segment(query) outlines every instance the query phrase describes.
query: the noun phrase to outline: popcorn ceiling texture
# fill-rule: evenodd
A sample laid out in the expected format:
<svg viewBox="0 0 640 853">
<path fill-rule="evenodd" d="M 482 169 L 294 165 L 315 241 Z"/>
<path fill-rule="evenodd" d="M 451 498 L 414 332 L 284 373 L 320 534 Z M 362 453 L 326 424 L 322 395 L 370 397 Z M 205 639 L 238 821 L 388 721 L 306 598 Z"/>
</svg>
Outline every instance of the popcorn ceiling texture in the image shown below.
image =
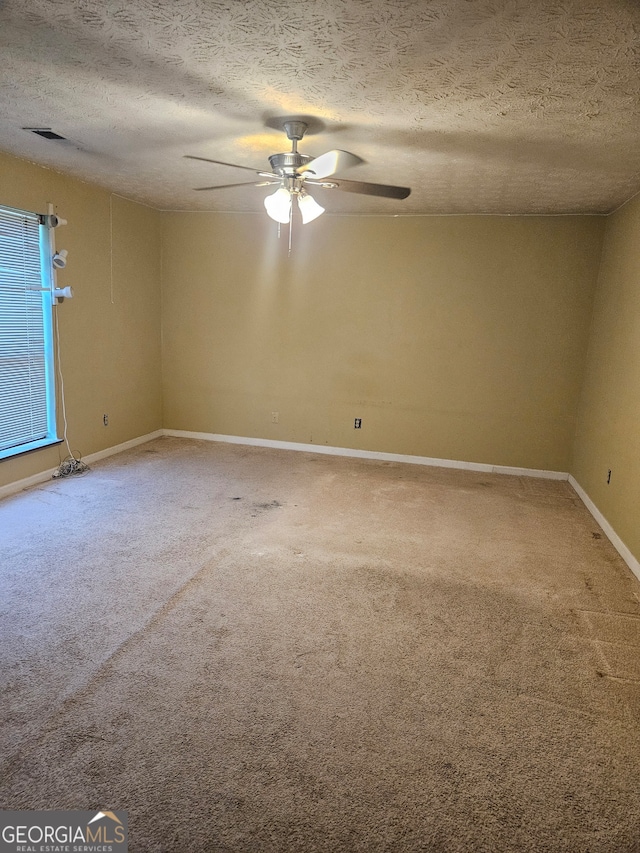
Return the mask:
<svg viewBox="0 0 640 853">
<path fill-rule="evenodd" d="M 574 0 L 533 3 L 529 0 L 247 0 L 137 0 L 98 2 L 83 0 L 7 0 L 0 6 L 0 47 L 3 56 L 0 93 L 0 149 L 97 183 L 125 196 L 168 209 L 260 211 L 266 190 L 249 187 L 197 194 L 192 188 L 252 179 L 248 172 L 182 159 L 188 153 L 265 169 L 268 155 L 290 149 L 277 121 L 279 117 L 303 115 L 314 119 L 300 150 L 313 156 L 335 147 L 353 151 L 367 161 L 344 175 L 350 179 L 412 186 L 412 196 L 401 201 L 314 190 L 329 212 L 376 214 L 610 212 L 640 190 L 640 4 L 621 0 Z M 50 143 L 21 128 L 50 127 L 69 139 Z"/>
</svg>

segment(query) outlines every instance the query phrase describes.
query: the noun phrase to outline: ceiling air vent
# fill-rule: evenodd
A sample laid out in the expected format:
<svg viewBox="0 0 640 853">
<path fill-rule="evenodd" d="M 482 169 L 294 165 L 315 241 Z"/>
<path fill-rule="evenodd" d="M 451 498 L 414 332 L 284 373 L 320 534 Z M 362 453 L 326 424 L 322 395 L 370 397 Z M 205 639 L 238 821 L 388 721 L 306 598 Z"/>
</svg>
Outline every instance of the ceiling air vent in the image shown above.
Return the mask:
<svg viewBox="0 0 640 853">
<path fill-rule="evenodd" d="M 46 139 L 53 140 L 66 140 L 66 138 L 55 132 L 50 128 L 37 128 L 25 127 L 23 129 L 34 133 Z"/>
</svg>

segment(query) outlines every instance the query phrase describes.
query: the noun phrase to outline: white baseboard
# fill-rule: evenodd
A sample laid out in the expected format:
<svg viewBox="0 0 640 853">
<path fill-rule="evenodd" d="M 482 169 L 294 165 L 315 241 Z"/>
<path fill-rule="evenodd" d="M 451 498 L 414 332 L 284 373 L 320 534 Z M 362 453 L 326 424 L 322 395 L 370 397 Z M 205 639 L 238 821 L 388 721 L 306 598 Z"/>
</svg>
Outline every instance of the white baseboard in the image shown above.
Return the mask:
<svg viewBox="0 0 640 853">
<path fill-rule="evenodd" d="M 83 461 L 90 464 L 104 458 L 111 456 L 138 445 L 150 441 L 163 435 L 163 430 L 156 430 L 155 432 L 140 436 L 115 446 L 110 447 L 82 458 Z M 0 499 L 6 497 L 47 481 L 51 480 L 54 473 L 57 469 L 57 466 L 52 468 L 0 487 Z"/>
<path fill-rule="evenodd" d="M 634 556 L 610 524 L 584 490 L 571 474 L 568 480 L 591 514 L 600 526 L 617 551 L 636 577 L 640 580 L 640 563 Z"/>
<path fill-rule="evenodd" d="M 38 473 L 14 482 L 9 483 L 0 487 L 0 499 L 4 498 L 46 481 L 51 480 L 53 474 L 57 468 L 53 468 Z"/>
<path fill-rule="evenodd" d="M 129 440 L 118 445 L 107 448 L 101 451 L 96 452 L 85 457 L 82 457 L 83 461 L 89 464 L 119 453 L 139 445 L 163 436 L 164 432 L 161 428 L 151 433 Z"/>
<path fill-rule="evenodd" d="M 566 481 L 569 475 L 565 472 L 549 471 L 545 470 L 493 465 L 488 464 L 382 452 L 321 445 L 299 443 L 248 437 L 164 429 L 162 434 L 169 436 L 245 445 L 258 446 L 323 454 L 429 466 L 461 469 L 481 472 L 534 477 Z"/>
</svg>

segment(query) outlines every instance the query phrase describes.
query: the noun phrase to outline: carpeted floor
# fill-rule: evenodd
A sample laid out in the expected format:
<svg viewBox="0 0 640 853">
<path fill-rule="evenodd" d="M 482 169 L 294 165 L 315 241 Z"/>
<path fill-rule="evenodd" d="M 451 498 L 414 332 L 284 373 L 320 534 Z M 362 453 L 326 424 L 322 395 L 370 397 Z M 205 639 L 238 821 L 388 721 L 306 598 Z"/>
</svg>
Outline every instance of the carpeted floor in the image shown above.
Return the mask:
<svg viewBox="0 0 640 853">
<path fill-rule="evenodd" d="M 5 809 L 125 809 L 129 815 L 130 850 L 187 853 L 331 853 L 335 851 L 467 853 L 629 853 L 640 850 L 640 587 L 567 483 L 164 438 L 96 464 L 90 473 L 37 487 L 0 502 L 2 686 L 0 804 Z"/>
</svg>

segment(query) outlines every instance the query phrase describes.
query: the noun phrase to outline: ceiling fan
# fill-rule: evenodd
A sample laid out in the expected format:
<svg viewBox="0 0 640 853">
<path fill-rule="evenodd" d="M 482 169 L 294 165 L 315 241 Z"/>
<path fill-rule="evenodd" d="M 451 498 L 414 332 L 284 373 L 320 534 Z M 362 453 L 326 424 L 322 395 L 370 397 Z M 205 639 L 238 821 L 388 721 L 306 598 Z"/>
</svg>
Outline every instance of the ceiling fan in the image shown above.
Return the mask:
<svg viewBox="0 0 640 853">
<path fill-rule="evenodd" d="M 263 180 L 196 188 L 200 191 L 205 191 L 242 186 L 263 186 L 277 185 L 278 189 L 263 200 L 268 216 L 282 224 L 292 223 L 293 198 L 296 198 L 303 224 L 310 222 L 322 214 L 325 209 L 307 192 L 308 188 L 316 187 L 396 199 L 405 199 L 412 191 L 408 188 L 374 183 L 351 181 L 333 177 L 335 173 L 363 162 L 360 157 L 344 150 L 334 149 L 315 158 L 298 152 L 297 146 L 307 130 L 307 123 L 299 120 L 288 120 L 283 123 L 283 128 L 292 145 L 292 152 L 270 155 L 269 160 L 272 171 L 263 171 L 244 166 L 192 155 L 185 155 L 187 158 L 251 171 Z"/>
</svg>

